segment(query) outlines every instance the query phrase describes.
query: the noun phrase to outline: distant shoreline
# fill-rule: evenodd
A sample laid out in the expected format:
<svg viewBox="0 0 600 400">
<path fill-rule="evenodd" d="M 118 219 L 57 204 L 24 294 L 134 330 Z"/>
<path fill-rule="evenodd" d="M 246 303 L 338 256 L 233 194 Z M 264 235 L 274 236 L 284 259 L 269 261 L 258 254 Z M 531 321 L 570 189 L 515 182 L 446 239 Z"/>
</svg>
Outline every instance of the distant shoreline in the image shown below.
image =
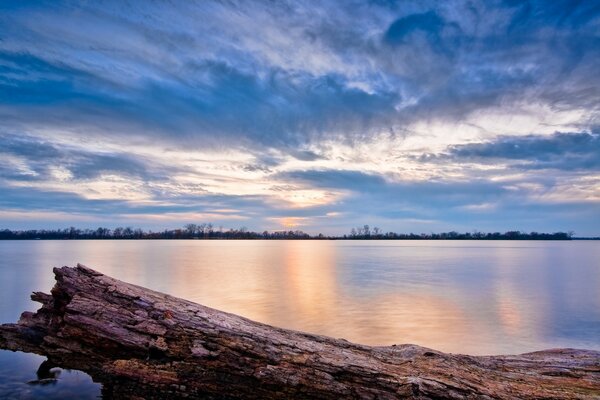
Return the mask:
<svg viewBox="0 0 600 400">
<path fill-rule="evenodd" d="M 500 239 L 437 239 L 426 238 L 410 239 L 403 238 L 399 239 L 385 238 L 374 238 L 370 239 L 364 238 L 320 238 L 312 237 L 310 238 L 279 238 L 275 239 L 257 238 L 0 238 L 0 241 L 91 241 L 95 240 L 110 241 L 148 241 L 167 240 L 171 241 L 184 240 L 213 241 L 281 241 L 286 240 L 309 241 L 522 241 L 520 242 L 529 241 L 599 241 L 600 237 L 584 238 L 556 239 L 508 239 L 504 238 Z"/>
<path fill-rule="evenodd" d="M 0 240 L 412 240 L 429 240 L 433 241 L 448 240 L 474 240 L 488 241 L 507 240 L 514 241 L 551 240 L 555 241 L 582 240 L 600 240 L 600 237 L 575 237 L 573 232 L 555 232 L 551 233 L 514 231 L 500 232 L 481 232 L 477 231 L 461 233 L 454 231 L 438 233 L 407 233 L 385 232 L 377 227 L 370 228 L 368 224 L 356 228 L 352 228 L 349 235 L 311 235 L 299 230 L 253 232 L 244 227 L 237 229 L 224 230 L 221 226 L 216 230 L 212 224 L 188 224 L 181 228 L 155 232 L 151 230 L 145 231 L 139 228 L 125 227 L 119 227 L 112 229 L 101 227 L 94 229 L 80 229 L 73 227 L 62 229 L 40 229 L 20 230 L 0 229 Z"/>
</svg>

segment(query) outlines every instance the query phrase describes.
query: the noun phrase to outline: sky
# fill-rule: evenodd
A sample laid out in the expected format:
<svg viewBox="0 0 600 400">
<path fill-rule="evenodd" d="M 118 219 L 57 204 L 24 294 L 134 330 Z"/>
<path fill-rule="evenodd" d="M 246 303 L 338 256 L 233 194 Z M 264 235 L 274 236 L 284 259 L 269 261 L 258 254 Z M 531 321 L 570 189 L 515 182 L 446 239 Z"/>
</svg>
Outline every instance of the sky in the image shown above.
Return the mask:
<svg viewBox="0 0 600 400">
<path fill-rule="evenodd" d="M 353 227 L 366 224 L 395 232 L 486 231 L 573 231 L 580 236 L 600 235 L 600 2 L 595 0 L 515 1 L 327 1 L 32 1 L 0 2 L 0 229 L 133 226 L 148 229 L 176 228 L 188 223 L 212 222 L 215 226 L 261 230 L 299 229 L 310 233 L 345 234 Z"/>
</svg>

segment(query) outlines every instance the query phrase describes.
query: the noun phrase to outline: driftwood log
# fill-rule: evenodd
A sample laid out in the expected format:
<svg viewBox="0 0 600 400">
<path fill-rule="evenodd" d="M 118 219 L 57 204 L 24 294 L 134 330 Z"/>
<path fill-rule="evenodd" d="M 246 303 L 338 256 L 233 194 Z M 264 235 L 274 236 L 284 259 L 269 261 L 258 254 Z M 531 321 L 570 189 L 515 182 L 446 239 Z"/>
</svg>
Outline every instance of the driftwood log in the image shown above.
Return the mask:
<svg viewBox="0 0 600 400">
<path fill-rule="evenodd" d="M 483 398 L 488 399 L 549 399 L 600 398 L 600 351 L 557 349 L 512 356 L 472 356 L 448 354 L 413 345 L 396 345 L 388 347 L 370 347 L 332 338 L 276 328 L 117 280 L 78 264 L 76 268 L 55 268 L 56 284 L 49 295 L 37 292 L 31 298 L 43 305 L 36 313 L 24 312 L 18 324 L 5 324 L 0 327 L 0 348 L 37 353 L 46 356 L 51 364 L 85 371 L 102 384 L 104 398 L 172 398 L 249 399 L 304 398 L 338 399 L 343 398 L 388 399 L 398 398 L 441 399 Z"/>
</svg>

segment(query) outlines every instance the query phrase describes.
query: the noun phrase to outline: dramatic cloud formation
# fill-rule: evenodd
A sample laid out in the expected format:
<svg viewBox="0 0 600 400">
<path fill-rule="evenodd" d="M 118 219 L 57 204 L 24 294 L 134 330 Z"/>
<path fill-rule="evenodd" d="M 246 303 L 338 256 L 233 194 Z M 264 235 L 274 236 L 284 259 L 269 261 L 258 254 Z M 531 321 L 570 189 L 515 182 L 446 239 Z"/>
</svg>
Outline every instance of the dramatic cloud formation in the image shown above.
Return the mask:
<svg viewBox="0 0 600 400">
<path fill-rule="evenodd" d="M 206 1 L 190 2 L 7 2 L 0 6 L 0 224 L 7 227 L 112 226 L 127 224 L 153 228 L 173 227 L 188 222 L 212 222 L 216 225 L 262 229 L 298 228 L 313 233 L 346 233 L 351 226 L 369 222 L 386 230 L 423 232 L 445 230 L 573 230 L 582 235 L 599 235 L 600 196 L 600 4 L 574 1 L 355 1 Z"/>
</svg>

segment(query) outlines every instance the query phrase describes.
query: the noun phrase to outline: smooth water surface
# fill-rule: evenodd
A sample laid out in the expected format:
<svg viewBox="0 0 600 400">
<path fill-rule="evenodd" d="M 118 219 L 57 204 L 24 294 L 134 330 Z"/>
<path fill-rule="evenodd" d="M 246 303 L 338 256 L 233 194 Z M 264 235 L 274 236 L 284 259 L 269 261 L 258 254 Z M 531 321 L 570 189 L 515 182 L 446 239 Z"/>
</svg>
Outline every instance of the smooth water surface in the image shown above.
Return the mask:
<svg viewBox="0 0 600 400">
<path fill-rule="evenodd" d="M 396 343 L 413 343 L 443 351 L 473 354 L 513 354 L 557 347 L 600 349 L 600 241 L 552 241 L 195 241 L 0 241 L 0 322 L 15 322 L 23 310 L 35 310 L 38 306 L 28 299 L 34 289 L 48 292 L 53 284 L 52 267 L 82 263 L 117 278 L 273 325 L 332 336 L 371 345 L 390 345 Z M 0 355 L 0 396 L 20 391 L 22 398 L 33 398 L 43 392 L 46 398 L 65 398 L 56 392 L 80 387 L 81 398 L 95 398 L 101 390 L 81 373 L 64 371 L 54 387 L 33 387 L 24 383 L 35 378 L 35 372 L 43 357 L 2 351 Z"/>
</svg>

